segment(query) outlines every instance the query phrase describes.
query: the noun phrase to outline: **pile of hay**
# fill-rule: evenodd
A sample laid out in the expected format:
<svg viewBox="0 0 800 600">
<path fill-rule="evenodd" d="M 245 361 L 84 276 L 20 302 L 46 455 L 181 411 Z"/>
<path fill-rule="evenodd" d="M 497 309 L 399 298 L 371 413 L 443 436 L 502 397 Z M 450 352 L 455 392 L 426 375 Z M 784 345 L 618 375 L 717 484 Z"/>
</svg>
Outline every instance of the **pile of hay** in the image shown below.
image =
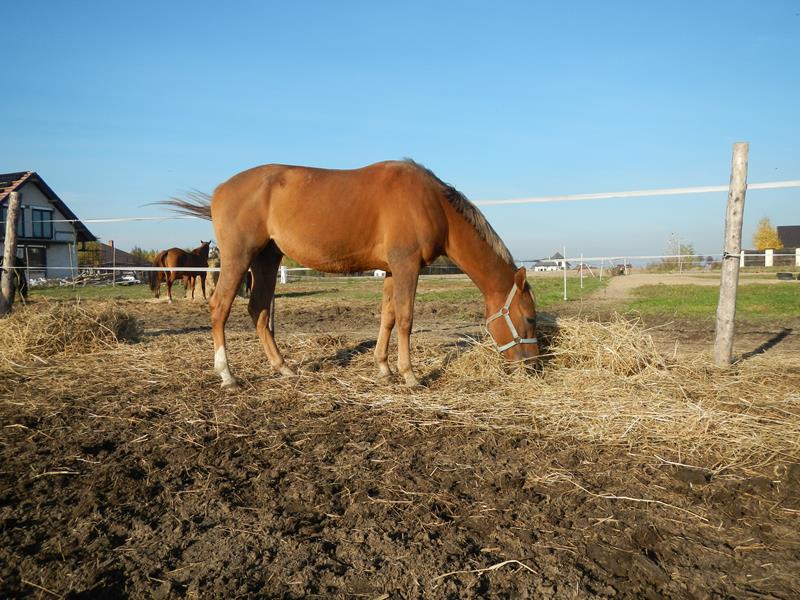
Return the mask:
<svg viewBox="0 0 800 600">
<path fill-rule="evenodd" d="M 29 306 L 17 310 L 8 317 L 0 321 L 0 338 L 4 342 L 0 346 L 0 358 L 10 361 L 23 360 L 27 357 L 42 358 L 63 354 L 83 354 L 107 348 L 122 342 L 137 341 L 143 332 L 139 320 L 112 302 L 87 304 L 73 303 L 49 303 L 43 306 Z"/>
<path fill-rule="evenodd" d="M 662 355 L 641 323 L 617 318 L 607 324 L 565 317 L 543 335 L 550 345 L 542 349 L 548 354 L 543 370 L 536 375 L 503 362 L 491 343 L 477 343 L 444 366 L 442 375 L 431 385 L 436 402 L 431 402 L 431 394 L 414 395 L 415 409 L 424 408 L 444 412 L 462 423 L 527 432 L 537 437 L 561 437 L 676 460 L 714 456 L 728 465 L 800 459 L 800 361 L 790 358 L 756 357 L 724 369 L 715 368 L 707 354 L 693 354 L 676 357 Z"/>
</svg>

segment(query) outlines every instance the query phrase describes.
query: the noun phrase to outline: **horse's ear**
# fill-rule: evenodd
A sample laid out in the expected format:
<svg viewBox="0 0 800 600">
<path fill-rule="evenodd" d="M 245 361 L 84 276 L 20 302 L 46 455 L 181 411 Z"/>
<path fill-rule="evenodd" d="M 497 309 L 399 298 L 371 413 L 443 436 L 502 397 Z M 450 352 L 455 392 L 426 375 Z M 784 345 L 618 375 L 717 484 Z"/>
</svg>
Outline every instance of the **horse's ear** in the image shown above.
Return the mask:
<svg viewBox="0 0 800 600">
<path fill-rule="evenodd" d="M 521 266 L 516 272 L 514 278 L 515 283 L 520 292 L 524 291 L 525 287 L 526 279 L 527 275 L 526 270 L 524 266 Z"/>
</svg>

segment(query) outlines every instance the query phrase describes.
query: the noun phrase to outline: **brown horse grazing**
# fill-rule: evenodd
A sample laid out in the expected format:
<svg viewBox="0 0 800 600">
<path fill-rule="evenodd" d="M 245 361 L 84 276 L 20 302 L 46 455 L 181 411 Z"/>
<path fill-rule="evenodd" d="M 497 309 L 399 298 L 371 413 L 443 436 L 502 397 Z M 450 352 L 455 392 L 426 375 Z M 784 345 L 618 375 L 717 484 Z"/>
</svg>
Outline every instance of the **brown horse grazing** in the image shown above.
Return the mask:
<svg viewBox="0 0 800 600">
<path fill-rule="evenodd" d="M 201 245 L 190 252 L 175 247 L 159 252 L 153 262 L 154 267 L 175 268 L 208 267 L 208 261 L 210 242 L 201 241 Z M 174 282 L 181 278 L 185 286 L 191 285 L 193 300 L 195 278 L 200 276 L 203 298 L 206 299 L 205 284 L 207 272 L 203 271 L 151 271 L 150 276 L 150 289 L 155 292 L 155 298 L 160 297 L 160 290 L 162 277 L 166 282 L 170 304 L 172 300 L 171 288 Z"/>
<path fill-rule="evenodd" d="M 506 247 L 478 209 L 465 196 L 417 163 L 409 160 L 384 162 L 353 170 L 335 170 L 270 164 L 244 171 L 217 187 L 211 200 L 173 200 L 165 202 L 178 211 L 212 219 L 221 256 L 219 281 L 209 303 L 215 352 L 214 365 L 224 387 L 236 387 L 227 359 L 224 328 L 241 280 L 250 266 L 254 284 L 248 308 L 270 363 L 286 375 L 294 373 L 285 363 L 268 325 L 278 267 L 284 254 L 315 270 L 344 273 L 379 269 L 386 270 L 380 328 L 374 354 L 380 378 L 389 378 L 388 349 L 391 330 L 398 325 L 398 370 L 408 385 L 418 385 L 411 364 L 409 346 L 419 269 L 444 254 L 456 263 L 484 294 L 487 329 L 506 359 L 525 362 L 540 355 L 535 333 L 535 305 L 524 267 L 517 269 Z"/>
</svg>

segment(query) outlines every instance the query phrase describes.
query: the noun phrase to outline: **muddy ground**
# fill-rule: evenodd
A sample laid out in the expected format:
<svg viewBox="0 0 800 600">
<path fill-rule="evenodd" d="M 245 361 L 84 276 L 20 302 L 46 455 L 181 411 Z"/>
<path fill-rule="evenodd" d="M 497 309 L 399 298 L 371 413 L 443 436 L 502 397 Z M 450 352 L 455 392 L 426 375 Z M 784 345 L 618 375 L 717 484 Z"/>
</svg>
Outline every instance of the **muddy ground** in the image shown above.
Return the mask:
<svg viewBox="0 0 800 600">
<path fill-rule="evenodd" d="M 203 303 L 124 303 L 145 323 L 144 337 L 130 352 L 152 348 L 153 359 L 174 368 L 174 378 L 167 386 L 137 368 L 124 377 L 127 348 L 89 357 L 63 357 L 38 371 L 5 370 L 0 385 L 0 597 L 19 598 L 654 598 L 797 598 L 800 587 L 800 466 L 795 455 L 754 468 L 720 468 L 712 455 L 690 466 L 640 456 L 635 450 L 592 445 L 576 440 L 460 426 L 444 412 L 434 418 L 351 401 L 348 390 L 365 387 L 364 372 L 353 364 L 369 360 L 379 313 L 372 301 L 329 302 L 304 293 L 280 298 L 278 334 L 296 354 L 306 341 L 322 349 L 306 361 L 306 371 L 337 382 L 329 394 L 309 394 L 303 379 L 277 379 L 262 358 L 243 303 L 237 303 L 230 325 L 233 360 L 249 383 L 240 394 L 223 394 L 211 372 L 208 323 Z M 417 348 L 446 353 L 463 333 L 476 333 L 480 307 L 455 302 L 422 306 L 415 323 Z M 767 351 L 797 351 L 796 323 L 754 326 L 741 341 L 740 353 L 760 347 L 788 328 L 794 330 Z M 710 343 L 707 324 L 682 324 L 663 334 L 663 345 Z M 209 347 L 207 360 L 181 357 L 182 348 Z M 90 382 L 108 370 L 102 393 Z M 563 312 L 588 312 L 588 306 L 570 305 Z"/>
</svg>

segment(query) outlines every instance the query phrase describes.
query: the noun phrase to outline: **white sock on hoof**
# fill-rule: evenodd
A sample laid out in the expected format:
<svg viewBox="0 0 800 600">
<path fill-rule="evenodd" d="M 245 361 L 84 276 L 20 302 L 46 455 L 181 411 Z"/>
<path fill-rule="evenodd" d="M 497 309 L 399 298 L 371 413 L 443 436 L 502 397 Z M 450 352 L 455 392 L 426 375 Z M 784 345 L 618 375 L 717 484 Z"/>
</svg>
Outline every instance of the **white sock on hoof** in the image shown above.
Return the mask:
<svg viewBox="0 0 800 600">
<path fill-rule="evenodd" d="M 236 382 L 229 369 L 226 354 L 225 346 L 221 346 L 215 351 L 214 362 L 214 370 L 222 377 L 222 386 L 236 385 Z"/>
</svg>

